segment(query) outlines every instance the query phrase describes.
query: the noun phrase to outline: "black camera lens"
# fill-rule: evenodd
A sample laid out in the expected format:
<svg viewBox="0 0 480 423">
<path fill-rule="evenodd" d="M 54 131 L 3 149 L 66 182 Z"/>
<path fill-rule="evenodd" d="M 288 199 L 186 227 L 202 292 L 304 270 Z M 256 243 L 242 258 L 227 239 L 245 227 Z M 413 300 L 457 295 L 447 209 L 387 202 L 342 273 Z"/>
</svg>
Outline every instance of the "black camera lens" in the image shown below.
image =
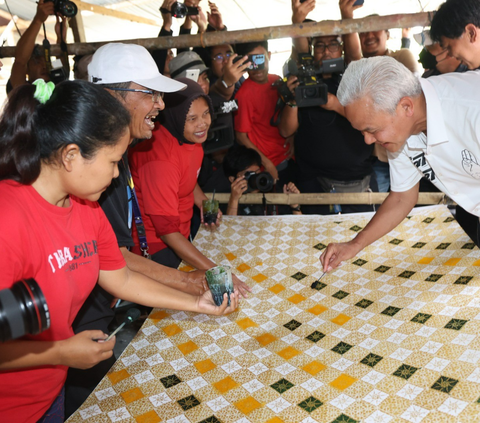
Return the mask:
<svg viewBox="0 0 480 423">
<path fill-rule="evenodd" d="M 15 282 L 11 288 L 0 290 L 0 342 L 4 342 L 9 340 L 18 338 L 27 334 L 36 335 L 50 327 L 50 313 L 44 296 L 37 282 L 33 279 L 28 279 Z"/>
<path fill-rule="evenodd" d="M 261 192 L 269 192 L 273 188 L 274 184 L 274 180 L 270 173 L 266 172 L 262 172 L 257 174 L 253 172 L 248 172 L 244 175 L 248 182 L 249 191 L 257 190 Z"/>
<path fill-rule="evenodd" d="M 57 4 L 57 11 L 61 14 L 66 17 L 75 17 L 78 11 L 77 5 L 71 1 L 67 0 L 63 1 L 59 0 Z"/>
<path fill-rule="evenodd" d="M 198 15 L 199 13 L 198 8 L 196 7 L 190 7 L 185 5 L 185 4 L 178 2 L 174 2 L 171 7 L 170 13 L 171 13 L 173 17 L 179 18 L 183 18 L 188 15 Z"/>
</svg>

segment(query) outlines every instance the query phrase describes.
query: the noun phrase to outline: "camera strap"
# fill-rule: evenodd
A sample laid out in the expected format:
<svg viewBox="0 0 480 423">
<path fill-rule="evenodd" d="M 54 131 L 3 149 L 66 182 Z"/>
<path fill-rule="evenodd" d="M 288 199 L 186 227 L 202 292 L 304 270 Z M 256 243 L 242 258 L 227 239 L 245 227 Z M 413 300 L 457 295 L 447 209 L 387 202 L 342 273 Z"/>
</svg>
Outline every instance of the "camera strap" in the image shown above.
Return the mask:
<svg viewBox="0 0 480 423">
<path fill-rule="evenodd" d="M 126 171 L 127 175 L 127 180 L 131 193 L 132 208 L 133 212 L 134 222 L 136 227 L 139 240 L 140 250 L 142 251 L 142 255 L 146 258 L 150 260 L 151 256 L 148 252 L 149 247 L 147 242 L 146 233 L 137 198 L 132 176 L 129 167 L 122 158 L 122 162 Z"/>
<path fill-rule="evenodd" d="M 275 108 L 275 110 L 273 115 L 270 121 L 270 125 L 276 127 L 280 124 L 281 113 L 285 106 L 285 102 L 281 99 L 283 98 L 278 98 Z"/>
</svg>

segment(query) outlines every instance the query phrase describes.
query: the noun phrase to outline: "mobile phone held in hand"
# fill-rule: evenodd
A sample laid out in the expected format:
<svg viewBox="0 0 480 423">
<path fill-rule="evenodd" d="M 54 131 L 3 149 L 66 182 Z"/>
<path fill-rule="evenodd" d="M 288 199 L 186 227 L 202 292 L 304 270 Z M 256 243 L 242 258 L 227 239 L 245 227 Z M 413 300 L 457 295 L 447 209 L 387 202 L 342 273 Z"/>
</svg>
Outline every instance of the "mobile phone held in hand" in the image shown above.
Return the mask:
<svg viewBox="0 0 480 423">
<path fill-rule="evenodd" d="M 357 6 L 362 5 L 364 4 L 364 0 L 356 0 L 354 4 L 353 5 L 353 6 Z"/>
</svg>

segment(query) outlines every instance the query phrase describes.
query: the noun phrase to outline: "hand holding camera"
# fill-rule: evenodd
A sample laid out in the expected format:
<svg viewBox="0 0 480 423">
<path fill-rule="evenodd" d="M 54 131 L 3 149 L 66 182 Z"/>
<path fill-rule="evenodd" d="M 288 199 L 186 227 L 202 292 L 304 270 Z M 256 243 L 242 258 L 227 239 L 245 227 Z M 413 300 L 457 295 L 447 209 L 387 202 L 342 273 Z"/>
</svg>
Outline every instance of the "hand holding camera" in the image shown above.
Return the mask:
<svg viewBox="0 0 480 423">
<path fill-rule="evenodd" d="M 363 6 L 363 0 L 359 1 L 360 0 L 339 0 L 339 6 L 341 14 L 342 19 L 352 19 L 353 17 L 353 11 Z"/>
<path fill-rule="evenodd" d="M 164 15 L 170 14 L 172 16 L 176 18 L 183 18 L 187 16 L 198 15 L 199 11 L 198 7 L 189 6 L 185 4 L 176 1 L 172 3 L 169 9 L 166 7 L 166 3 L 171 4 L 166 0 L 160 8 L 160 12 Z"/>
</svg>

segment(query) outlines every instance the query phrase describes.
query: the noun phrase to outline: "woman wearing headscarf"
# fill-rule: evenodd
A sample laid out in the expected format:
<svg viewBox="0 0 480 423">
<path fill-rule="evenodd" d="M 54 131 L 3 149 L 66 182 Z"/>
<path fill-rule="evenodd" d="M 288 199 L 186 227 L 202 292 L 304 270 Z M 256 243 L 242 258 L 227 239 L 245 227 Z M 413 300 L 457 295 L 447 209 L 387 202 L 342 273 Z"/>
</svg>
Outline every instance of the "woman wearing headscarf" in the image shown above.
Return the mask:
<svg viewBox="0 0 480 423">
<path fill-rule="evenodd" d="M 193 206 L 197 205 L 202 211 L 202 201 L 208 199 L 196 182 L 203 158 L 202 144 L 206 140 L 213 112 L 211 100 L 197 83 L 186 78 L 178 79 L 188 86 L 184 91 L 164 94 L 165 110 L 161 112 L 160 123 L 151 139 L 143 142 L 133 148 L 130 154 L 131 169 L 139 204 L 143 219 L 149 251 L 156 262 L 172 267 L 178 267 L 182 259 L 197 269 L 208 269 L 217 265 L 197 250 L 189 241 L 191 220 L 193 213 Z M 245 296 L 249 288 L 233 274 L 234 285 Z M 216 225 L 220 224 L 217 217 Z"/>
</svg>

